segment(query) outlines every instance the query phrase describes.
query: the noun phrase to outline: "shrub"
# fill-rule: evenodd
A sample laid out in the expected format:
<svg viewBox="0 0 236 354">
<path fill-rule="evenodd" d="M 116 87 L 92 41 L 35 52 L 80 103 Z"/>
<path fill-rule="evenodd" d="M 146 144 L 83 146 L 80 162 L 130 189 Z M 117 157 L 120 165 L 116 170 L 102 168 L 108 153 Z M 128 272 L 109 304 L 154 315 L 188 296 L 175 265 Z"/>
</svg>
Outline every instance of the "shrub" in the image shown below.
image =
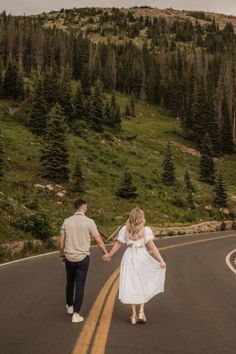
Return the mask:
<svg viewBox="0 0 236 354">
<path fill-rule="evenodd" d="M 12 257 L 11 251 L 8 249 L 4 247 L 2 247 L 0 245 L 0 262 L 4 262 L 10 260 Z"/>
<path fill-rule="evenodd" d="M 184 198 L 181 196 L 176 194 L 176 196 L 175 194 L 172 200 L 172 204 L 177 207 L 180 208 L 187 208 L 187 203 L 185 199 L 186 198 Z"/>
<path fill-rule="evenodd" d="M 226 223 L 223 221 L 220 226 L 220 231 L 226 231 Z"/>
<path fill-rule="evenodd" d="M 24 203 L 25 207 L 26 207 L 31 210 L 38 210 L 39 207 L 38 202 L 37 200 L 29 200 Z"/>
<path fill-rule="evenodd" d="M 48 217 L 48 216 L 44 210 L 30 214 L 24 214 L 16 218 L 14 222 L 14 226 L 24 231 L 24 232 L 28 232 L 32 234 L 35 238 L 45 241 L 49 239 L 51 237 L 52 233 L 52 229 L 50 221 Z"/>
</svg>

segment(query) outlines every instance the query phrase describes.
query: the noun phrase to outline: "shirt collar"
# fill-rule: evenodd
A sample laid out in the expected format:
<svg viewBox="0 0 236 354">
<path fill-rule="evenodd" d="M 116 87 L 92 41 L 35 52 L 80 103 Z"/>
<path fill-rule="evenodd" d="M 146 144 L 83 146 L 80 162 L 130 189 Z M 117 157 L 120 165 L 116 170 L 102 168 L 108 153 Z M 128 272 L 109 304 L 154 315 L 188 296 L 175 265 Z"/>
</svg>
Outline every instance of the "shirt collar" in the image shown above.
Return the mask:
<svg viewBox="0 0 236 354">
<path fill-rule="evenodd" d="M 75 212 L 74 215 L 86 215 L 83 213 L 79 212 Z"/>
</svg>

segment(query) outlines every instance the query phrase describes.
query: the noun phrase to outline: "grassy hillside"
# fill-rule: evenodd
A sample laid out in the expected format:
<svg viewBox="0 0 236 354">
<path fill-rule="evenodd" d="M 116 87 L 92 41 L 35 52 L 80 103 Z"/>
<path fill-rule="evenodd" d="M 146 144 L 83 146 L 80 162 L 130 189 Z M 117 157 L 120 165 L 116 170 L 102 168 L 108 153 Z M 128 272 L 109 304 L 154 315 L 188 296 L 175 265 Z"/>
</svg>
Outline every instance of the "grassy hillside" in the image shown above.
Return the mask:
<svg viewBox="0 0 236 354">
<path fill-rule="evenodd" d="M 197 20 L 203 27 L 208 26 L 214 18 L 220 29 L 224 28 L 227 23 L 232 23 L 233 27 L 236 28 L 236 17 L 228 15 L 210 12 L 198 11 L 176 10 L 171 8 L 163 9 L 144 7 L 124 8 L 120 9 L 108 8 L 82 8 L 62 9 L 59 11 L 52 11 L 48 13 L 39 14 L 42 24 L 46 28 L 54 28 L 61 29 L 65 31 L 71 30 L 80 31 L 85 34 L 96 43 L 101 42 L 113 41 L 122 43 L 123 40 L 131 40 L 137 45 L 141 45 L 148 39 L 147 28 L 145 25 L 138 33 L 127 31 L 127 27 L 125 30 L 121 30 L 118 24 L 123 23 L 127 20 L 129 29 L 140 18 L 164 18 L 167 22 L 171 24 L 175 21 L 190 21 L 194 26 Z M 125 21 L 117 22 L 117 16 L 122 14 L 126 19 Z M 114 32 L 114 27 L 116 28 L 115 33 Z"/>
<path fill-rule="evenodd" d="M 212 202 L 213 195 L 212 188 L 198 181 L 199 155 L 191 147 L 191 141 L 187 141 L 181 136 L 178 119 L 173 118 L 161 107 L 137 103 L 136 108 L 137 116 L 129 119 L 123 117 L 122 132 L 119 136 L 113 136 L 107 132 L 100 135 L 94 132 L 84 130 L 80 136 L 69 136 L 68 141 L 70 152 L 70 168 L 73 169 L 74 163 L 79 158 L 85 178 L 85 193 L 79 197 L 87 199 L 89 206 L 89 215 L 95 219 L 101 231 L 106 235 L 110 234 L 115 228 L 126 220 L 127 214 L 133 206 L 141 206 L 146 212 L 148 223 L 154 225 L 173 225 L 203 221 L 211 218 L 220 219 L 218 210 L 212 210 L 211 215 L 203 209 L 205 205 Z M 60 187 L 56 187 L 53 191 L 46 190 L 41 191 L 33 186 L 38 183 L 45 185 L 51 182 L 41 178 L 40 153 L 41 141 L 33 135 L 22 122 L 20 117 L 11 118 L 7 112 L 11 102 L 0 101 L 1 126 L 5 146 L 6 168 L 2 191 L 6 196 L 0 195 L 1 210 L 0 219 L 0 242 L 22 238 L 32 238 L 10 225 L 18 211 L 36 208 L 38 203 L 39 209 L 45 209 L 50 216 L 53 226 L 54 233 L 58 234 L 62 220 L 73 212 L 73 200 L 79 196 L 72 191 L 70 182 L 61 185 L 67 192 L 64 198 L 57 197 L 55 192 L 60 191 Z M 177 170 L 177 175 L 179 183 L 176 188 L 169 188 L 162 185 L 160 179 L 164 148 L 168 140 L 172 142 L 172 149 Z M 175 195 L 186 196 L 183 187 L 183 177 L 187 167 L 191 171 L 194 185 L 197 191 L 195 197 L 198 207 L 193 211 L 173 205 L 173 199 Z M 235 175 L 236 165 L 236 155 L 230 155 L 216 160 L 217 169 L 222 171 L 228 186 L 228 191 L 232 197 L 236 195 Z M 121 199 L 115 195 L 125 171 L 130 172 L 138 189 L 138 196 L 136 200 L 130 201 Z M 118 100 L 123 110 L 129 97 L 118 96 Z M 230 206 L 234 209 L 234 202 L 231 197 Z"/>
</svg>

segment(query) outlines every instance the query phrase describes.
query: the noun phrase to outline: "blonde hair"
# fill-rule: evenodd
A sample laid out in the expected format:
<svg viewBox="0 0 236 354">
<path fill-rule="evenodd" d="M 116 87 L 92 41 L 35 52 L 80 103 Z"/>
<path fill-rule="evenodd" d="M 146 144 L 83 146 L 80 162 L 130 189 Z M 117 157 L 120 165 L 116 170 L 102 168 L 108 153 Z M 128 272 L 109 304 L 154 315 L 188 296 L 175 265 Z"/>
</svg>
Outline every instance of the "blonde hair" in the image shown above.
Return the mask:
<svg viewBox="0 0 236 354">
<path fill-rule="evenodd" d="M 129 217 L 126 223 L 126 233 L 128 238 L 132 240 L 137 240 L 141 238 L 142 238 L 141 233 L 141 232 L 144 227 L 146 221 L 145 218 L 143 210 L 139 208 L 135 208 L 130 212 Z"/>
</svg>

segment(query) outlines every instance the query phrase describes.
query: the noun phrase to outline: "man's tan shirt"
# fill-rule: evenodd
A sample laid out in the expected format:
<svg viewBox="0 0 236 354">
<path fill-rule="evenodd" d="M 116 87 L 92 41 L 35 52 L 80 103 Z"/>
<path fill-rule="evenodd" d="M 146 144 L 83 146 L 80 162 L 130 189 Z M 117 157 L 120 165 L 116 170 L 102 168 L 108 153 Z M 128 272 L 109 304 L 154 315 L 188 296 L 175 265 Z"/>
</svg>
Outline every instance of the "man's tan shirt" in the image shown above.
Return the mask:
<svg viewBox="0 0 236 354">
<path fill-rule="evenodd" d="M 65 239 L 65 244 L 64 253 L 66 258 L 70 261 L 75 262 L 83 260 L 87 255 L 90 255 L 91 238 L 98 236 L 98 232 L 97 227 L 95 223 L 92 219 L 81 213 L 77 212 L 74 215 L 64 220 L 64 222 L 61 228 L 61 232 L 64 233 Z"/>
</svg>

